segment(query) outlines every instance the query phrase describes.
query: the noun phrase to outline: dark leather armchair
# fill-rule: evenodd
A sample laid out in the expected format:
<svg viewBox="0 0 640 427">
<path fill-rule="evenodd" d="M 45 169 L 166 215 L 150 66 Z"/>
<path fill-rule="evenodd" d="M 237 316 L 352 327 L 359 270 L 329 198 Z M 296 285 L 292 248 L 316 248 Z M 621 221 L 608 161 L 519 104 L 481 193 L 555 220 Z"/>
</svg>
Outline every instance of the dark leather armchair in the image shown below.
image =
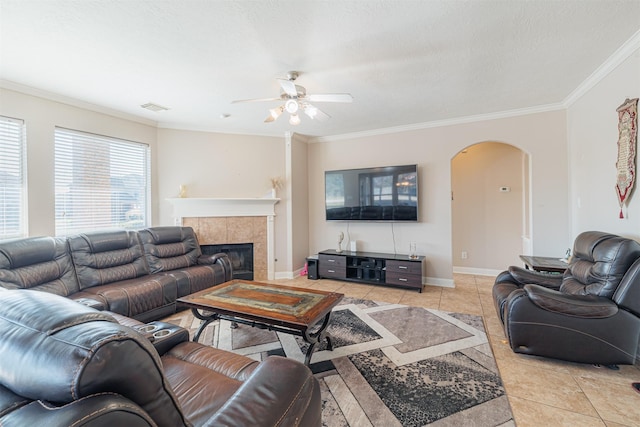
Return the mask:
<svg viewBox="0 0 640 427">
<path fill-rule="evenodd" d="M 637 356 L 640 337 L 640 244 L 633 240 L 602 232 L 590 231 L 579 234 L 574 242 L 573 255 L 564 273 L 555 275 L 535 272 L 512 266 L 497 277 L 493 289 L 494 302 L 499 317 L 503 324 L 505 333 L 514 352 L 548 357 L 575 362 L 609 365 L 634 363 Z"/>
<path fill-rule="evenodd" d="M 150 339 L 136 328 L 139 322 L 82 305 L 61 296 L 29 290 L 1 290 L 0 295 L 0 424 L 4 427 L 40 425 L 53 426 L 295 426 L 319 426 L 321 422 L 321 403 L 319 385 L 306 366 L 290 359 L 274 356 L 258 362 L 249 358 L 189 341 L 185 330 L 161 356 Z"/>
</svg>

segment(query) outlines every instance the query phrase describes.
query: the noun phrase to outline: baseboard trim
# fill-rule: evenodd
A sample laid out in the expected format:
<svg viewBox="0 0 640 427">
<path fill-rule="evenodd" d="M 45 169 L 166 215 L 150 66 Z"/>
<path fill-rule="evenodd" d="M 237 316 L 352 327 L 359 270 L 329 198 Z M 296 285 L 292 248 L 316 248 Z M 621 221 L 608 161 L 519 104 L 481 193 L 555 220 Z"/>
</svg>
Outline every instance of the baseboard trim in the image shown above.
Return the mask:
<svg viewBox="0 0 640 427">
<path fill-rule="evenodd" d="M 496 276 L 504 270 L 483 269 L 479 268 L 453 266 L 453 273 L 466 274 L 476 275 L 489 276 Z"/>
<path fill-rule="evenodd" d="M 423 285 L 427 285 L 434 286 L 450 288 L 455 288 L 454 280 L 452 279 L 447 279 L 431 277 L 423 277 Z"/>
</svg>

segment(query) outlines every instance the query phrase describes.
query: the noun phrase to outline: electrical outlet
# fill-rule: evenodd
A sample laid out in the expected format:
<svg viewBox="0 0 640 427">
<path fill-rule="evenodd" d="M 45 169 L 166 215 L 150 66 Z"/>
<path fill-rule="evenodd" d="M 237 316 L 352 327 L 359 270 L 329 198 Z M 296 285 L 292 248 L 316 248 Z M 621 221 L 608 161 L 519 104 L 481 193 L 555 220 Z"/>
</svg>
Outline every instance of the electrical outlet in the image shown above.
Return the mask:
<svg viewBox="0 0 640 427">
<path fill-rule="evenodd" d="M 468 254 L 467 251 L 462 251 L 461 254 L 461 259 L 466 259 L 468 258 Z"/>
</svg>

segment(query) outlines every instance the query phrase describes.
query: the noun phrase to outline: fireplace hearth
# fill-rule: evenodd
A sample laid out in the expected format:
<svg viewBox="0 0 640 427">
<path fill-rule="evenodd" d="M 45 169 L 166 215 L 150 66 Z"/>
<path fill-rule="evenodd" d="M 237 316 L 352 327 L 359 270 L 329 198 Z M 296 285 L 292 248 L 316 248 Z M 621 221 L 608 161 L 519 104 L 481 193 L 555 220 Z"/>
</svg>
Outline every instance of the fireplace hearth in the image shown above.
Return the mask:
<svg viewBox="0 0 640 427">
<path fill-rule="evenodd" d="M 233 279 L 254 280 L 254 268 L 253 243 L 245 243 L 241 244 L 227 244 L 201 245 L 202 254 L 211 255 L 218 253 L 226 253 L 233 267 Z"/>
</svg>

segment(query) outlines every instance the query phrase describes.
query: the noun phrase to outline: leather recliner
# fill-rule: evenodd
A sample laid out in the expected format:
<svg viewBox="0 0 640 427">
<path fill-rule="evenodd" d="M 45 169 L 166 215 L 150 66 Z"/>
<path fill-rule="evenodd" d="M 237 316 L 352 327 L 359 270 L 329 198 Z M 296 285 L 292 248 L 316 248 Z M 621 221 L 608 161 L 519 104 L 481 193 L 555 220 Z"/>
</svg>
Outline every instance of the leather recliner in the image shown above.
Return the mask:
<svg viewBox="0 0 640 427">
<path fill-rule="evenodd" d="M 503 324 L 505 333 L 514 352 L 547 357 L 576 362 L 607 365 L 633 364 L 637 356 L 640 337 L 640 244 L 633 240 L 602 232 L 588 231 L 581 234 L 575 239 L 572 258 L 563 274 L 540 273 L 513 266 L 497 276 L 493 289 L 493 295 L 496 311 Z"/>
<path fill-rule="evenodd" d="M 321 422 L 321 403 L 319 385 L 307 367 L 294 360 L 273 356 L 261 362 L 246 357 L 185 340 L 186 335 L 161 356 L 148 338 L 134 328 L 118 323 L 117 319 L 127 319 L 94 309 L 60 296 L 31 290 L 0 290 L 0 425 L 7 427 L 35 425 L 60 426 L 276 426 L 319 426 Z"/>
</svg>

